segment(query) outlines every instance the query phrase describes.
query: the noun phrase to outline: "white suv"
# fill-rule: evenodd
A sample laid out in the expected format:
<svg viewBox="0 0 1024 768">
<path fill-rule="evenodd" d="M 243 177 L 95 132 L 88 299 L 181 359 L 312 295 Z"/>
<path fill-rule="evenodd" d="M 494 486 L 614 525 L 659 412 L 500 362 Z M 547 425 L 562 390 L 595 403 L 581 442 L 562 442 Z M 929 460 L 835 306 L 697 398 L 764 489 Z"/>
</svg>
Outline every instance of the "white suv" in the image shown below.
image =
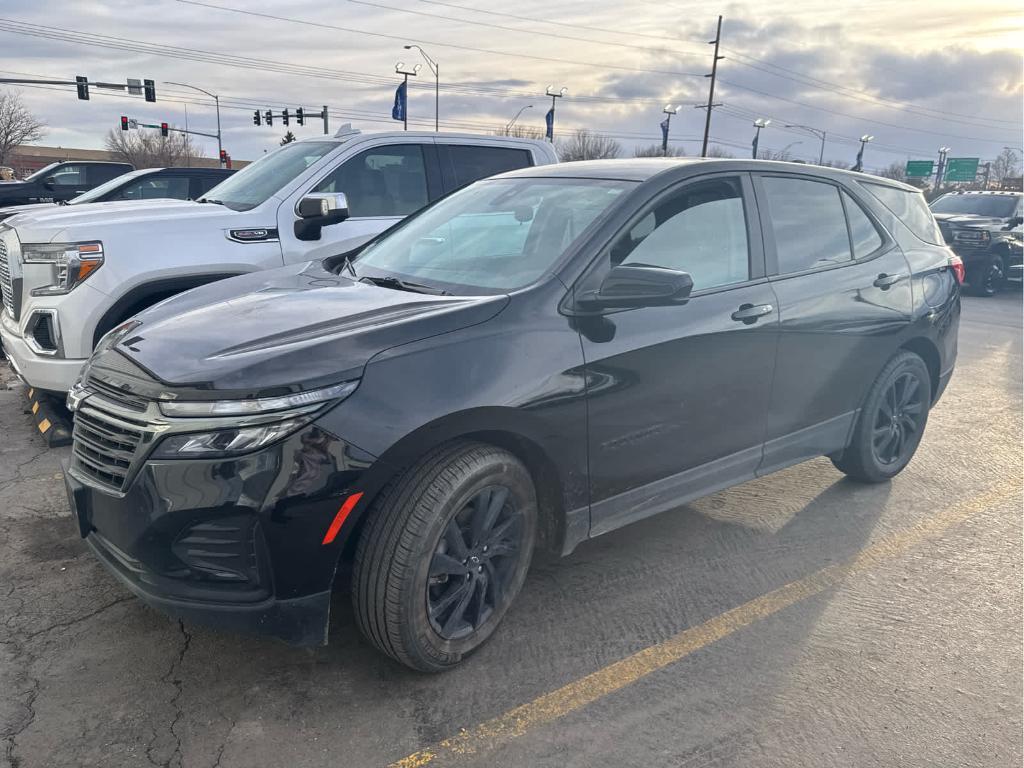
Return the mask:
<svg viewBox="0 0 1024 768">
<path fill-rule="evenodd" d="M 285 144 L 215 187 L 201 201 L 141 201 L 64 207 L 15 215 L 0 224 L 0 287 L 4 306 L 0 314 L 0 338 L 13 367 L 28 384 L 40 390 L 67 392 L 97 342 L 108 330 L 145 308 L 182 291 L 225 277 L 333 255 L 354 248 L 419 208 L 466 183 L 512 169 L 558 162 L 550 143 L 508 137 L 406 132 L 363 134 L 346 127 L 333 136 Z"/>
</svg>

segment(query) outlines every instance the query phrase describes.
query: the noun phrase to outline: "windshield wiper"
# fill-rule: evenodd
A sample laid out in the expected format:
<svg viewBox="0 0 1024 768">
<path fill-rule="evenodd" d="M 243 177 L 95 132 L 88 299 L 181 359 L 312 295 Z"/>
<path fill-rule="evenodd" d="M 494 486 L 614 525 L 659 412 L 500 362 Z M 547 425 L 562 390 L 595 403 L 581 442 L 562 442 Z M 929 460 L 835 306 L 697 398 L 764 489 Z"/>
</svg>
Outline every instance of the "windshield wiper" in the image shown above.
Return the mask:
<svg viewBox="0 0 1024 768">
<path fill-rule="evenodd" d="M 203 203 L 208 203 L 222 205 L 227 205 L 223 202 L 225 201 L 203 197 L 197 200 L 196 202 Z"/>
<path fill-rule="evenodd" d="M 453 295 L 451 293 L 442 289 L 412 282 L 405 281 L 392 276 L 376 277 L 364 276 L 358 279 L 362 282 L 369 282 L 377 286 L 417 293 L 447 296 Z"/>
</svg>

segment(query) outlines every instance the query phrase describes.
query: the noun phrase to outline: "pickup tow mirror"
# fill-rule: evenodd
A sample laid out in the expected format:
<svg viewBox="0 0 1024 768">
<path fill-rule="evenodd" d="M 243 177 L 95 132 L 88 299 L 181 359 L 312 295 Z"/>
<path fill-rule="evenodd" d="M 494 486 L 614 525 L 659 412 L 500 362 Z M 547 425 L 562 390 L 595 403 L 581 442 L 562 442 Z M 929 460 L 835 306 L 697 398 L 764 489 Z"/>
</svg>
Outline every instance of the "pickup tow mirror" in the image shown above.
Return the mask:
<svg viewBox="0 0 1024 768">
<path fill-rule="evenodd" d="M 693 288 L 692 276 L 687 272 L 643 264 L 628 264 L 613 267 L 598 290 L 585 294 L 577 299 L 577 304 L 584 310 L 612 309 L 683 304 L 688 300 Z"/>
<path fill-rule="evenodd" d="M 56 178 L 54 176 L 50 176 L 45 179 L 43 183 L 43 186 L 48 189 L 53 189 L 57 184 Z"/>
<path fill-rule="evenodd" d="M 296 207 L 296 212 L 299 218 L 295 221 L 294 228 L 296 237 L 301 240 L 310 241 L 320 239 L 322 227 L 339 223 L 349 218 L 349 213 L 347 199 L 343 193 L 313 193 L 302 197 Z"/>
</svg>

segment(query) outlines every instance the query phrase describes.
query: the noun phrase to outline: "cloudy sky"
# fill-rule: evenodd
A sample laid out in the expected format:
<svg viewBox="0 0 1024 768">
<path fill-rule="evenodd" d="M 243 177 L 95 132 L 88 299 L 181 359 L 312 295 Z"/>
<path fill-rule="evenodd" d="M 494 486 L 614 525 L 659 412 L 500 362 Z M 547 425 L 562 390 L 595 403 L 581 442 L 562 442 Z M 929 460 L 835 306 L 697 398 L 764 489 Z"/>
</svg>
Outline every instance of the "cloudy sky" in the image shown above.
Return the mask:
<svg viewBox="0 0 1024 768">
<path fill-rule="evenodd" d="M 820 0 L 713 4 L 683 0 L 519 0 L 513 4 L 477 0 L 329 0 L 5 0 L 0 6 L 0 76 L 121 81 L 130 76 L 157 80 L 159 103 L 94 90 L 91 102 L 77 101 L 73 89 L 13 86 L 50 129 L 42 144 L 97 148 L 122 113 L 143 120 L 213 130 L 212 100 L 164 81 L 186 82 L 221 95 L 225 146 L 236 159 L 251 159 L 276 145 L 285 129 L 253 126 L 253 109 L 330 106 L 332 129 L 346 121 L 365 131 L 400 129 L 390 118 L 396 62 L 421 63 L 418 52 L 402 46 L 417 43 L 441 64 L 441 129 L 490 133 L 525 107 L 521 123 L 542 128 L 547 84 L 569 88 L 558 106 L 557 134 L 582 126 L 615 137 L 626 149 L 660 140 L 661 108 L 667 103 L 682 105 L 672 123 L 672 141 L 697 155 L 705 112 L 693 106 L 706 99 L 716 15 L 724 15 L 719 81 L 711 133 L 713 141 L 740 156 L 748 152 L 756 116 L 773 120 L 761 137 L 761 148 L 790 151 L 795 158 L 816 159 L 820 140 L 786 124 L 801 124 L 827 131 L 826 159 L 853 161 L 859 135 L 875 135 L 864 161 L 869 170 L 913 158 L 933 158 L 939 146 L 952 147 L 951 155 L 993 159 L 1006 145 L 1021 148 L 1023 8 L 1019 0 L 831 2 Z M 424 65 L 410 94 L 410 128 L 433 128 L 433 77 Z M 290 126 L 300 137 L 317 135 L 323 126 L 314 119 L 303 128 Z M 208 155 L 216 154 L 216 142 L 202 141 Z"/>
</svg>

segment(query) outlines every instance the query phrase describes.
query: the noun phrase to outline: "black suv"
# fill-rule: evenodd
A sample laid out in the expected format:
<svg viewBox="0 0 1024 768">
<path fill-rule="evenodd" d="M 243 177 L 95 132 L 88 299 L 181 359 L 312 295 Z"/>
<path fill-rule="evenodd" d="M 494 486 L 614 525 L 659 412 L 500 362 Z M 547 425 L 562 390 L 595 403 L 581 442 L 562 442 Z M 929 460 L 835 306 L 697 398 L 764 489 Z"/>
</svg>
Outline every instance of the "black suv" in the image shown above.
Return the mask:
<svg viewBox="0 0 1024 768">
<path fill-rule="evenodd" d="M 17 214 L 32 210 L 45 209 L 53 205 L 77 205 L 89 203 L 161 199 L 196 200 L 233 173 L 233 170 L 214 168 L 195 168 L 176 167 L 172 168 L 152 168 L 127 172 L 67 201 L 0 207 L 0 221 Z"/>
<path fill-rule="evenodd" d="M 946 242 L 964 261 L 967 281 L 973 293 L 983 296 L 994 296 L 1008 279 L 1020 280 L 1024 243 L 1022 239 L 1022 196 L 1020 192 L 973 191 L 947 193 L 931 203 L 931 208 Z"/>
<path fill-rule="evenodd" d="M 860 482 L 884 482 L 906 467 L 921 440 L 929 412 L 950 380 L 956 356 L 962 265 L 945 245 L 920 192 L 896 182 L 830 169 L 763 161 L 588 161 L 524 169 L 474 183 L 412 216 L 357 251 L 315 262 L 224 280 L 172 298 L 117 327 L 104 338 L 67 399 L 76 414 L 67 486 L 81 535 L 101 561 L 142 599 L 179 617 L 270 634 L 297 644 L 326 641 L 331 590 L 340 561 L 351 560 L 356 621 L 377 648 L 415 669 L 437 671 L 454 665 L 492 634 L 521 587 L 535 547 L 565 554 L 582 541 L 706 494 L 820 455 Z"/>
<path fill-rule="evenodd" d="M 116 177 L 133 170 L 134 166 L 126 163 L 87 161 L 69 161 L 50 164 L 20 181 L 12 181 L 0 182 L 0 206 L 8 206 L 38 203 L 49 203 L 67 201 Z"/>
</svg>

